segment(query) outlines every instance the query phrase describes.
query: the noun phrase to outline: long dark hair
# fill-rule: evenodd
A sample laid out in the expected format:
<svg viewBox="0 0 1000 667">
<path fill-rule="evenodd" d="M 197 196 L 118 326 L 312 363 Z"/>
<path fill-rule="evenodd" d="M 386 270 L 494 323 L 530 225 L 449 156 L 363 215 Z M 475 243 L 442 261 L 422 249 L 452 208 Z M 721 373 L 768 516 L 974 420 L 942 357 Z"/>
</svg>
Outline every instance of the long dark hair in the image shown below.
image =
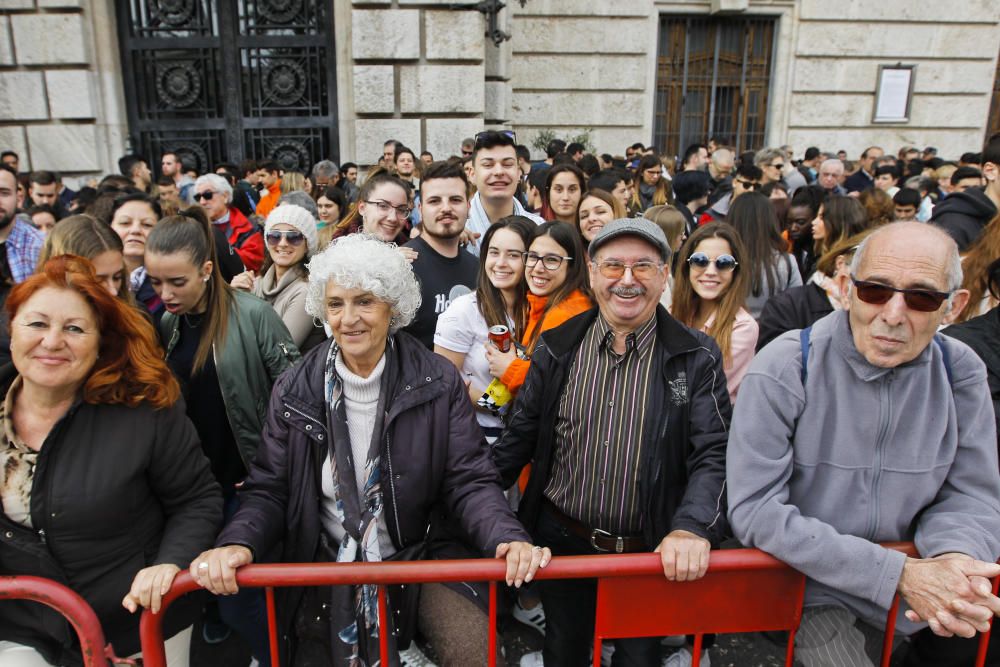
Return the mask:
<svg viewBox="0 0 1000 667">
<path fill-rule="evenodd" d="M 485 263 L 488 253 L 490 242 L 497 231 L 507 229 L 520 237 L 526 250 L 530 244 L 535 223 L 524 216 L 513 215 L 501 219 L 488 228 L 482 239 L 476 294 L 478 307 L 488 327 L 499 325 L 507 325 L 508 321 L 506 303 L 500 290 L 493 285 L 486 272 Z M 519 341 L 526 325 L 528 309 L 526 280 L 523 271 L 514 302 L 511 306 L 511 319 L 513 323 L 512 337 Z"/>
<path fill-rule="evenodd" d="M 551 237 L 572 259 L 563 261 L 568 262 L 567 273 L 564 283 L 548 296 L 546 305 L 536 325 L 525 342 L 525 347 L 531 352 L 541 333 L 542 324 L 550 310 L 559 304 L 575 291 L 579 291 L 592 300 L 592 296 L 586 265 L 585 250 L 580 235 L 575 228 L 561 221 L 549 221 L 535 227 L 531 242 L 543 236 Z"/>
<path fill-rule="evenodd" d="M 825 253 L 839 241 L 865 230 L 869 225 L 868 215 L 861 203 L 855 198 L 847 196 L 835 195 L 825 199 L 822 206 L 823 210 L 823 221 L 826 232 L 825 238 L 816 241 L 818 255 Z"/>
<path fill-rule="evenodd" d="M 648 169 L 655 167 L 662 168 L 662 164 L 659 157 L 655 154 L 643 155 L 637 166 L 633 180 L 633 192 L 632 203 L 637 208 L 642 208 L 640 189 L 643 182 L 643 172 Z M 657 205 L 672 204 L 672 182 L 661 176 L 655 187 L 656 189 L 653 196 L 652 205 Z"/>
<path fill-rule="evenodd" d="M 232 288 L 227 284 L 221 274 L 215 250 L 214 235 L 206 218 L 198 219 L 184 215 L 165 217 L 154 227 L 146 241 L 146 252 L 166 255 L 182 252 L 187 253 L 193 265 L 200 268 L 206 261 L 212 261 L 212 270 L 206 286 L 206 325 L 196 352 L 192 369 L 195 374 L 200 371 L 212 353 L 213 343 L 221 350 L 225 343 L 230 309 L 233 304 Z"/>
<path fill-rule="evenodd" d="M 586 190 L 587 182 L 586 175 L 575 164 L 563 163 L 554 166 L 547 171 L 544 189 L 542 193 L 542 202 L 541 214 L 544 219 L 548 221 L 555 220 L 555 214 L 550 205 L 550 191 L 553 183 L 556 176 L 562 173 L 572 173 L 577 180 L 580 188 L 581 202 L 583 194 Z M 578 217 L 579 202 L 575 213 L 573 217 Z"/>
<path fill-rule="evenodd" d="M 744 255 L 740 260 L 742 269 L 747 276 L 750 294 L 757 297 L 763 293 L 765 282 L 772 294 L 778 291 L 777 261 L 782 261 L 786 246 L 779 232 L 778 219 L 770 200 L 762 194 L 748 191 L 732 202 L 727 220 L 736 230 L 744 246 Z"/>
<path fill-rule="evenodd" d="M 731 362 L 731 336 L 737 313 L 744 305 L 746 299 L 748 278 L 743 266 L 745 255 L 742 242 L 732 226 L 724 222 L 713 222 L 697 228 L 682 246 L 674 278 L 671 313 L 677 319 L 687 326 L 692 326 L 698 314 L 701 298 L 694 290 L 690 276 L 690 265 L 688 260 L 702 241 L 711 238 L 721 238 L 729 244 L 732 253 L 739 264 L 735 268 L 731 284 L 716 306 L 714 324 L 707 333 L 717 342 L 725 362 Z"/>
</svg>

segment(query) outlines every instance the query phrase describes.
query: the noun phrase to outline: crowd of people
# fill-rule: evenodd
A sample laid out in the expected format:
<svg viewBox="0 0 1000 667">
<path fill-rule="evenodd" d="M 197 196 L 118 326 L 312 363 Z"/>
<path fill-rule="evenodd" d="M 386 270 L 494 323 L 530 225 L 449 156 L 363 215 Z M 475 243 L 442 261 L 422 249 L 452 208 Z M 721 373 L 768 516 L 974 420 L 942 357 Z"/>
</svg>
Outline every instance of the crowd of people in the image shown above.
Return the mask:
<svg viewBox="0 0 1000 667">
<path fill-rule="evenodd" d="M 178 152 L 164 153 L 156 180 L 144 156 L 124 156 L 118 173 L 73 192 L 51 171 L 20 172 L 16 153 L 0 153 L 0 388 L 0 562 L 3 575 L 40 575 L 73 587 L 93 607 L 118 654 L 139 657 L 138 618 L 143 607 L 157 612 L 176 574 L 187 568 L 207 592 L 172 605 L 165 617 L 168 663 L 186 667 L 195 626 L 206 643 L 219 643 L 235 632 L 259 665 L 270 665 L 263 594 L 237 585 L 236 571 L 249 563 L 354 562 L 488 557 L 506 561 L 505 612 L 544 635 L 544 649 L 521 657 L 521 666 L 590 664 L 597 588 L 592 580 L 532 580 L 555 556 L 656 551 L 668 580 L 686 582 L 706 576 L 711 550 L 742 545 L 762 549 L 806 574 L 808 583 L 795 657 L 806 666 L 874 665 L 887 610 L 900 594 L 899 651 L 908 667 L 970 664 L 978 634 L 1000 610 L 987 580 L 1000 572 L 1000 466 L 1000 134 L 952 163 L 932 149 L 868 147 L 856 161 L 815 148 L 768 147 L 740 154 L 720 140 L 690 146 L 676 159 L 636 143 L 617 156 L 554 140 L 537 163 L 511 130 L 486 130 L 460 143 L 460 153 L 439 161 L 390 139 L 372 169 L 320 159 L 306 174 L 254 159 L 198 175 Z M 392 665 L 486 665 L 489 627 L 485 583 L 389 587 Z M 378 603 L 373 586 L 281 589 L 277 619 L 283 665 L 375 665 L 379 655 Z M 80 646 L 56 612 L 28 603 L 0 605 L 0 664 L 20 667 L 78 664 Z M 604 664 L 682 667 L 691 664 L 693 647 L 684 636 L 609 641 Z M 881 547 L 880 543 L 914 541 L 919 558 Z"/>
</svg>

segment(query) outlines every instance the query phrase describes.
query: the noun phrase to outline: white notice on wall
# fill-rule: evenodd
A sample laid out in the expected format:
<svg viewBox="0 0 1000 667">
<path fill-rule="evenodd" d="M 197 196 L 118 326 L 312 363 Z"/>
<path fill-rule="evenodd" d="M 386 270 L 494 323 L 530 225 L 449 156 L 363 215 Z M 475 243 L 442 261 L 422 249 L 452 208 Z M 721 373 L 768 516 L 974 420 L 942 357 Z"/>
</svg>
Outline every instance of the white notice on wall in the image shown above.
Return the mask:
<svg viewBox="0 0 1000 667">
<path fill-rule="evenodd" d="M 881 68 L 877 95 L 874 122 L 899 122 L 908 120 L 908 111 L 911 82 L 913 71 L 912 67 L 900 68 Z"/>
</svg>

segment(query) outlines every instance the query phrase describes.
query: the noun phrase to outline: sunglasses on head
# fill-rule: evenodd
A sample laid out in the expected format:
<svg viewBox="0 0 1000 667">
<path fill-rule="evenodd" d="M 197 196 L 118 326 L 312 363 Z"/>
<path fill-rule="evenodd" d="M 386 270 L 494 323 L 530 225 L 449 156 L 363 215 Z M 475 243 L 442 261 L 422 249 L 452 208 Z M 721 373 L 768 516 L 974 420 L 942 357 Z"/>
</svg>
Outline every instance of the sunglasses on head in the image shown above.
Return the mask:
<svg viewBox="0 0 1000 667">
<path fill-rule="evenodd" d="M 903 294 L 904 301 L 909 309 L 920 312 L 932 312 L 938 310 L 944 301 L 950 297 L 951 292 L 941 292 L 917 288 L 911 289 L 901 289 L 878 283 L 860 280 L 852 276 L 851 279 L 859 299 L 867 304 L 882 305 L 888 302 L 896 292 Z"/>
<path fill-rule="evenodd" d="M 508 138 L 515 144 L 517 143 L 516 134 L 513 130 L 487 130 L 477 133 L 474 137 L 475 142 L 474 146 L 474 150 L 480 148 L 484 140 L 498 134 Z"/>
<path fill-rule="evenodd" d="M 304 235 L 298 231 L 283 231 L 273 230 L 266 233 L 265 237 L 266 241 L 269 246 L 278 246 L 281 242 L 283 237 L 289 245 L 297 247 L 301 245 L 305 239 Z"/>
<path fill-rule="evenodd" d="M 687 260 L 688 264 L 703 269 L 714 263 L 716 270 L 721 271 L 733 271 L 738 265 L 737 259 L 729 254 L 722 254 L 713 260 L 704 252 L 695 252 Z"/>
<path fill-rule="evenodd" d="M 208 201 L 212 199 L 216 193 L 212 191 L 207 191 L 200 193 L 195 193 L 192 197 L 195 202 L 198 202 L 203 200 Z"/>
</svg>

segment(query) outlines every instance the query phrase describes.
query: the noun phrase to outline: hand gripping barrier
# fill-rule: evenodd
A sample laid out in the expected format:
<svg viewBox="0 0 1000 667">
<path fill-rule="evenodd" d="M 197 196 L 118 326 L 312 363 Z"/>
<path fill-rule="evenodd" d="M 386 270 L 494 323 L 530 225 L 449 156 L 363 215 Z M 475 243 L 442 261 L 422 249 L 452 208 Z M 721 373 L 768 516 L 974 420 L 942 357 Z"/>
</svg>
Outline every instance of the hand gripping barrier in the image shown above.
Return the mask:
<svg viewBox="0 0 1000 667">
<path fill-rule="evenodd" d="M 712 551 L 707 576 L 695 582 L 670 582 L 664 578 L 658 553 L 555 557 L 535 579 L 598 579 L 594 666 L 599 667 L 602 641 L 613 638 L 694 634 L 693 667 L 699 663 L 703 634 L 781 630 L 790 632 L 785 664 L 793 665 L 794 635 L 801 619 L 805 576 L 774 558 L 753 548 Z M 385 585 L 439 582 L 490 581 L 488 666 L 495 667 L 496 647 L 497 582 L 505 580 L 505 562 L 495 559 L 361 563 L 283 564 L 249 565 L 236 572 L 240 587 L 265 587 L 272 666 L 279 667 L 274 587 L 377 584 L 381 664 L 388 664 L 388 636 L 383 625 L 387 614 Z M 139 626 L 145 667 L 166 667 L 161 622 L 167 607 L 179 597 L 199 588 L 188 571 L 180 572 L 162 601 L 160 613 L 144 612 Z M 881 665 L 888 667 L 898 605 L 898 596 L 888 614 Z M 984 665 L 989 634 L 981 634 L 976 667 Z M 884 545 L 915 556 L 912 544 Z"/>
<path fill-rule="evenodd" d="M 29 600 L 45 604 L 60 613 L 72 624 L 79 638 L 84 667 L 107 667 L 109 661 L 134 665 L 136 661 L 121 659 L 114 656 L 111 645 L 105 645 L 104 634 L 96 614 L 83 598 L 73 591 L 59 583 L 48 579 L 30 576 L 2 576 L 0 580 L 0 600 Z"/>
</svg>

